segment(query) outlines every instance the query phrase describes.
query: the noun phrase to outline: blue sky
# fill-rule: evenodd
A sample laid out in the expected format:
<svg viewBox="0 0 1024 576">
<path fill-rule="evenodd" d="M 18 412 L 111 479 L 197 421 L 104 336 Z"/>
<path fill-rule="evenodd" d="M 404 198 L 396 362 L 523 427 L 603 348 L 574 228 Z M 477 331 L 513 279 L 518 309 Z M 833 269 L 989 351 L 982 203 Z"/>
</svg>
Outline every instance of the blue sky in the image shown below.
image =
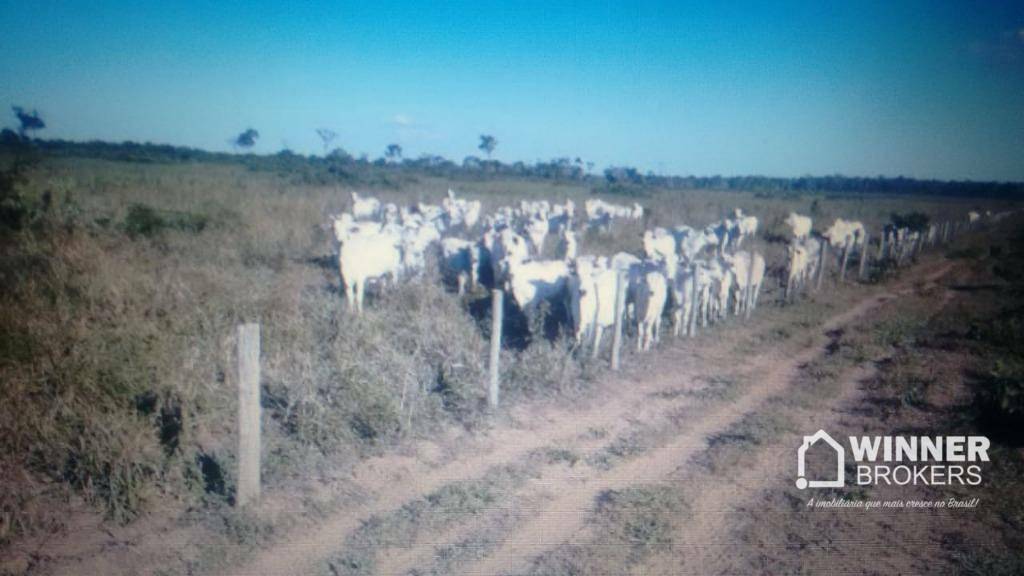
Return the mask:
<svg viewBox="0 0 1024 576">
<path fill-rule="evenodd" d="M 1024 2 L 730 2 L 701 4 L 673 2 L 287 2 L 34 2 L 0 0 L 0 104 L 38 107 L 49 125 L 44 135 L 63 138 L 149 141 L 227 150 L 231 136 L 252 125 L 262 133 L 257 152 L 274 152 L 286 146 L 303 153 L 322 153 L 315 128 L 328 127 L 339 133 L 338 143 L 353 154 L 381 155 L 387 143 L 399 142 L 409 157 L 431 152 L 458 160 L 477 151 L 478 134 L 493 133 L 499 142 L 495 157 L 508 162 L 579 156 L 600 166 L 625 164 L 660 173 L 791 176 L 833 174 L 1024 180 Z"/>
</svg>

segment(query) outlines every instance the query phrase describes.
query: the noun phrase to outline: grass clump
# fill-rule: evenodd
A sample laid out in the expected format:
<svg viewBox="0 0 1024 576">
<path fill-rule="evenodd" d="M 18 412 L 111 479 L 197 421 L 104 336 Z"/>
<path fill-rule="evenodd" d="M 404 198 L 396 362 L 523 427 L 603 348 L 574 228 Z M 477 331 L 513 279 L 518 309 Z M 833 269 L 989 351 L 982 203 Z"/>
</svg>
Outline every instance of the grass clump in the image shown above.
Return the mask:
<svg viewBox="0 0 1024 576">
<path fill-rule="evenodd" d="M 664 550 L 674 543 L 673 535 L 685 510 L 684 502 L 677 492 L 666 486 L 652 485 L 605 491 L 599 496 L 596 514 L 599 523 L 606 528 L 605 532 L 611 541 L 627 547 L 629 563 L 637 562 L 652 552 Z"/>
<path fill-rule="evenodd" d="M 585 574 L 610 574 L 629 573 L 631 567 L 640 563 L 653 554 L 670 549 L 676 544 L 676 532 L 689 508 L 680 493 L 667 485 L 639 485 L 617 490 L 606 490 L 598 496 L 594 510 L 588 522 L 597 536 L 590 542 L 565 544 L 536 560 L 528 573 L 539 576 L 565 576 Z"/>
<path fill-rule="evenodd" d="M 376 573 L 376 556 L 389 548 L 409 548 L 422 536 L 492 509 L 511 498 L 515 489 L 529 477 L 530 472 L 527 468 L 516 466 L 504 466 L 492 470 L 479 479 L 451 483 L 390 513 L 373 516 L 345 541 L 344 548 L 327 559 L 324 563 L 322 573 L 338 576 L 352 576 Z"/>
<path fill-rule="evenodd" d="M 184 212 L 159 211 L 149 206 L 142 204 L 134 204 L 129 207 L 123 223 L 123 229 L 131 238 L 142 237 L 151 238 L 164 231 L 170 229 L 197 234 L 205 230 L 211 221 L 207 215 Z"/>
</svg>

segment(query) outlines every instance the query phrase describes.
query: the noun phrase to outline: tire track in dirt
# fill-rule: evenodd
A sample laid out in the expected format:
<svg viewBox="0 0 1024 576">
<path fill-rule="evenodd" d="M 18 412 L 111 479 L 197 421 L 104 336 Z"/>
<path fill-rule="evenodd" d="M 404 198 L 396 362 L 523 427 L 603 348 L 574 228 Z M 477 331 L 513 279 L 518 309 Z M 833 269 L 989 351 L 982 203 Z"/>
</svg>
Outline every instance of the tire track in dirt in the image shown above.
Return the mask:
<svg viewBox="0 0 1024 576">
<path fill-rule="evenodd" d="M 745 505 L 750 505 L 755 497 L 765 489 L 765 478 L 795 478 L 795 446 L 780 438 L 764 448 L 736 474 L 723 478 L 692 478 L 687 481 L 687 486 L 704 485 L 703 489 L 691 503 L 692 519 L 685 524 L 676 541 L 681 543 L 673 547 L 673 555 L 680 561 L 667 565 L 650 565 L 638 567 L 631 572 L 638 576 L 648 574 L 698 574 L 719 573 L 729 570 L 728 555 L 736 544 L 730 537 L 730 514 L 735 513 Z M 847 369 L 840 377 L 839 394 L 818 407 L 798 410 L 796 429 L 810 433 L 817 429 L 827 429 L 841 418 L 844 409 L 854 405 L 864 396 L 863 383 L 870 381 L 879 371 L 872 360 Z M 939 280 L 950 273 L 955 264 L 947 263 L 912 284 L 922 289 L 934 288 Z M 943 293 L 939 307 L 945 307 L 951 300 L 954 293 L 948 290 Z M 912 295 L 917 291 L 914 287 L 895 290 L 900 297 Z"/>
<path fill-rule="evenodd" d="M 677 372 L 666 370 L 653 375 L 630 379 L 627 386 L 603 386 L 595 396 L 578 409 L 548 408 L 523 414 L 520 419 L 527 425 L 520 427 L 498 426 L 485 435 L 469 438 L 459 444 L 458 459 L 434 467 L 413 456 L 391 455 L 373 458 L 360 465 L 351 475 L 355 491 L 367 494 L 364 502 L 333 515 L 326 521 L 258 552 L 251 562 L 225 570 L 223 574 L 245 576 L 313 572 L 316 563 L 336 551 L 348 536 L 370 517 L 396 509 L 409 502 L 425 496 L 454 481 L 482 477 L 490 468 L 527 458 L 530 453 L 551 445 L 570 445 L 583 449 L 599 444 L 604 436 L 612 436 L 632 426 L 631 416 L 641 411 L 638 407 L 650 402 L 650 395 L 680 386 L 684 380 Z M 666 366 L 686 361 L 687 353 L 679 349 L 665 349 Z M 435 450 L 436 444 L 425 441 L 414 452 Z M 598 428 L 605 433 L 596 439 L 589 434 Z"/>
<path fill-rule="evenodd" d="M 731 514 L 766 488 L 766 478 L 795 478 L 795 447 L 783 439 L 776 439 L 734 473 L 714 477 L 707 471 L 683 479 L 687 486 L 701 485 L 704 489 L 689 498 L 688 519 L 674 541 L 671 558 L 637 566 L 630 572 L 636 576 L 655 574 L 670 574 L 675 575 L 720 573 L 725 560 L 737 544 L 730 538 Z M 878 370 L 873 366 L 861 365 L 848 370 L 843 374 L 840 394 L 814 410 L 814 415 L 829 414 L 827 418 L 813 417 L 810 411 L 801 411 L 796 428 L 810 432 L 819 428 L 826 428 L 840 417 L 839 410 L 850 402 L 854 402 L 862 394 L 859 384 L 868 381 Z"/>
<path fill-rule="evenodd" d="M 631 485 L 658 482 L 673 473 L 706 447 L 712 434 L 723 431 L 756 409 L 771 397 L 780 394 L 799 373 L 801 366 L 818 356 L 829 339 L 826 334 L 864 315 L 884 303 L 898 297 L 898 290 L 871 296 L 825 322 L 813 344 L 793 357 L 776 361 L 774 366 L 759 383 L 736 401 L 713 410 L 671 442 L 603 474 L 582 482 L 565 482 L 560 485 L 546 484 L 547 489 L 561 494 L 535 516 L 509 536 L 492 555 L 460 572 L 469 575 L 516 574 L 527 570 L 532 559 L 566 541 L 582 536 L 593 502 L 603 491 L 623 489 Z M 953 264 L 945 263 L 924 277 L 930 282 L 947 273 Z"/>
<path fill-rule="evenodd" d="M 373 459 L 359 466 L 353 474 L 353 484 L 368 495 L 366 502 L 332 515 L 328 520 L 258 552 L 251 561 L 223 572 L 229 575 L 247 576 L 312 573 L 318 563 L 335 551 L 369 517 L 394 510 L 449 483 L 483 476 L 490 468 L 519 460 L 548 445 L 593 443 L 580 440 L 592 429 L 619 430 L 630 427 L 629 417 L 650 401 L 650 395 L 691 383 L 677 366 L 687 355 L 681 350 L 668 348 L 658 362 L 666 368 L 622 386 L 606 386 L 581 410 L 547 409 L 524 418 L 530 426 L 519 428 L 500 426 L 481 438 L 474 438 L 460 446 L 458 459 L 435 467 L 409 456 L 386 456 Z M 596 494 L 602 490 L 632 483 L 638 478 L 659 478 L 669 473 L 706 443 L 706 436 L 743 416 L 785 385 L 794 367 L 808 360 L 819 350 L 816 346 L 797 355 L 781 369 L 770 371 L 760 384 L 738 400 L 707 415 L 672 443 L 591 479 L 564 479 L 548 484 L 543 477 L 528 483 L 529 489 L 566 490 L 504 543 L 496 553 L 465 573 L 490 574 L 506 570 L 540 549 L 530 542 L 554 545 L 561 535 L 577 532 Z M 826 322 L 820 331 L 827 332 L 894 296 L 885 294 L 872 296 Z M 745 367 L 754 372 L 777 361 L 772 351 L 763 352 Z"/>
</svg>

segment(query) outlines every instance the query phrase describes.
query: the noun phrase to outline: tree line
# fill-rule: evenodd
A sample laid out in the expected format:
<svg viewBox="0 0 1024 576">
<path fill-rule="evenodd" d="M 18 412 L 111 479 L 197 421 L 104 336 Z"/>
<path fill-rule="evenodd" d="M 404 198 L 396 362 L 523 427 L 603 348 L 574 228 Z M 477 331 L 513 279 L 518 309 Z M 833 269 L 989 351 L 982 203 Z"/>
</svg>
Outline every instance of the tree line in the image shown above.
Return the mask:
<svg viewBox="0 0 1024 576">
<path fill-rule="evenodd" d="M 47 127 L 38 112 L 12 107 L 20 126 L 16 132 L 5 128 L 0 135 L 0 146 L 21 145 L 28 142 L 41 151 L 54 155 L 95 157 L 132 162 L 241 162 L 253 169 L 301 172 L 314 181 L 347 180 L 364 180 L 368 168 L 455 178 L 515 177 L 584 182 L 598 191 L 640 196 L 653 188 L 673 190 L 729 190 L 769 194 L 830 193 L 873 194 L 906 194 L 1024 199 L 1024 182 L 1014 182 L 920 179 L 899 176 L 853 177 L 838 175 L 789 177 L 747 176 L 674 176 L 643 172 L 631 166 L 612 166 L 595 175 L 594 165 L 579 158 L 563 157 L 529 163 L 519 161 L 507 163 L 491 158 L 499 142 L 493 135 L 481 134 L 477 148 L 487 157 L 469 155 L 458 162 L 433 154 L 424 154 L 415 158 L 405 157 L 402 145 L 395 143 L 387 145 L 381 158 L 371 159 L 366 154 L 356 157 L 334 144 L 339 134 L 328 128 L 316 129 L 325 150 L 322 156 L 296 154 L 286 148 L 275 154 L 259 155 L 249 153 L 261 135 L 255 128 L 247 128 L 230 140 L 238 155 L 172 145 L 130 142 L 115 143 L 96 141 L 84 142 L 31 138 L 32 134 Z"/>
</svg>

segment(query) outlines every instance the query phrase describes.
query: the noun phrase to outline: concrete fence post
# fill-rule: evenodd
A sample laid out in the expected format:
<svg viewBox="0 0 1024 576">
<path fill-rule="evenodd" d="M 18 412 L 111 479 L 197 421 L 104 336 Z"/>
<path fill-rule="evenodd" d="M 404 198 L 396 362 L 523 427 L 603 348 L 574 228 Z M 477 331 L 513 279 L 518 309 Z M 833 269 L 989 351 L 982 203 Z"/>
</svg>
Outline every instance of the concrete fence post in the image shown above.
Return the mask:
<svg viewBox="0 0 1024 576">
<path fill-rule="evenodd" d="M 503 326 L 503 291 L 499 289 L 492 289 L 492 317 L 490 347 L 489 370 L 488 403 L 491 408 L 497 408 L 499 403 L 500 383 L 500 355 Z"/>
<path fill-rule="evenodd" d="M 611 369 L 617 371 L 620 367 L 620 353 L 622 341 L 623 323 L 625 296 L 624 280 L 622 272 L 616 273 L 616 292 L 614 312 L 615 316 L 614 321 L 611 360 Z"/>
<path fill-rule="evenodd" d="M 238 382 L 239 404 L 238 413 L 239 439 L 236 505 L 241 507 L 258 501 L 260 496 L 261 456 L 260 347 L 260 324 L 250 323 L 237 326 Z"/>
</svg>

